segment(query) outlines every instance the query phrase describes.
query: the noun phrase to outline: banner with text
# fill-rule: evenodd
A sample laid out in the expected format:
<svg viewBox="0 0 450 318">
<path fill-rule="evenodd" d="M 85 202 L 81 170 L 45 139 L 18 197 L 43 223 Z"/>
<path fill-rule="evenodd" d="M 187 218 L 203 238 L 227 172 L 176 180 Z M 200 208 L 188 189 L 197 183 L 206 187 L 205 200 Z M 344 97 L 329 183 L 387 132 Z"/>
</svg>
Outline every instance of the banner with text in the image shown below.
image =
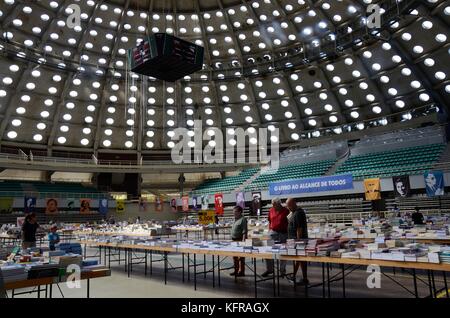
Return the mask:
<svg viewBox="0 0 450 318">
<path fill-rule="evenodd" d="M 215 211 L 200 211 L 202 212 L 198 212 L 198 216 L 199 224 L 204 225 L 213 224 L 215 220 Z"/>
<path fill-rule="evenodd" d="M 353 189 L 353 183 L 352 174 L 344 175 L 329 176 L 313 178 L 301 179 L 278 182 L 269 183 L 269 193 L 271 196 L 276 195 L 283 195 L 318 192 L 329 191 L 345 190 L 349 189 Z"/>
</svg>

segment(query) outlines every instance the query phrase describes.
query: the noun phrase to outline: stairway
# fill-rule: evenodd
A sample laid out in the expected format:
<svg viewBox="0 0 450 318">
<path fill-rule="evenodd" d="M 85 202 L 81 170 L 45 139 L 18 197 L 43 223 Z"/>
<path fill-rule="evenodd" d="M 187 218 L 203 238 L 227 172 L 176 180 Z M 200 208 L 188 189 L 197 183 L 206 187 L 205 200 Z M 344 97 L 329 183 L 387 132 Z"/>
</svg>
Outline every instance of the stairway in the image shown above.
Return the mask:
<svg viewBox="0 0 450 318">
<path fill-rule="evenodd" d="M 347 152 L 332 165 L 325 174 L 327 176 L 329 176 L 335 174 L 336 170 L 347 160 L 350 155 L 350 147 Z"/>
<path fill-rule="evenodd" d="M 450 165 L 450 145 L 448 142 L 446 146 L 446 147 L 441 154 L 442 155 L 438 158 L 440 159 L 432 165 L 432 169 L 448 168 Z"/>
<path fill-rule="evenodd" d="M 244 190 L 247 185 L 251 184 L 261 173 L 261 169 L 259 169 L 259 170 L 242 184 L 234 190 L 236 191 L 234 192 L 240 192 Z"/>
</svg>

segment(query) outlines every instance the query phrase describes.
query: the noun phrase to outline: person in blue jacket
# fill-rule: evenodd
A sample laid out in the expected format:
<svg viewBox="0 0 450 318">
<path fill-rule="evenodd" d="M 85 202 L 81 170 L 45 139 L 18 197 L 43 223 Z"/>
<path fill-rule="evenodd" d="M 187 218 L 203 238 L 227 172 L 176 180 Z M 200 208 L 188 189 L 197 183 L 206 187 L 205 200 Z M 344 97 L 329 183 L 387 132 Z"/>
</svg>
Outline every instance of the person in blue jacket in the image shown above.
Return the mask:
<svg viewBox="0 0 450 318">
<path fill-rule="evenodd" d="M 51 251 L 54 251 L 55 249 L 55 245 L 59 243 L 60 241 L 60 237 L 58 233 L 57 232 L 57 226 L 55 225 L 53 225 L 50 230 L 50 233 L 48 234 L 49 246 Z"/>
</svg>

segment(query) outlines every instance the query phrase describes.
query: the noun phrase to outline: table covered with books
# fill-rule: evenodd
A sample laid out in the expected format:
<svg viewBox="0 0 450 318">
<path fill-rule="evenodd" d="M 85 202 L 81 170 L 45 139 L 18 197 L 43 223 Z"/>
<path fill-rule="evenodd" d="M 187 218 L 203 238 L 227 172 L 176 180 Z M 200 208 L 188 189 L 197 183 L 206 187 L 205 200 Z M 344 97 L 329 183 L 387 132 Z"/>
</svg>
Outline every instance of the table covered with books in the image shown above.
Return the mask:
<svg viewBox="0 0 450 318">
<path fill-rule="evenodd" d="M 448 291 L 447 287 L 446 272 L 450 272 L 450 246 L 435 244 L 425 244 L 403 240 L 388 240 L 372 243 L 336 237 L 321 239 L 295 240 L 288 240 L 284 245 L 268 240 L 248 239 L 244 242 L 178 240 L 163 238 L 156 238 L 145 240 L 135 240 L 131 239 L 113 240 L 107 237 L 80 237 L 80 243 L 86 246 L 96 247 L 100 250 L 97 256 L 110 268 L 113 255 L 120 258 L 129 276 L 134 265 L 145 264 L 145 275 L 150 267 L 150 272 L 157 256 L 164 265 L 164 279 L 166 284 L 168 272 L 177 269 L 182 270 L 182 280 L 191 278 L 191 269 L 195 289 L 197 275 L 212 275 L 213 286 L 220 285 L 220 275 L 222 270 L 229 269 L 223 267 L 225 258 L 238 257 L 244 257 L 250 260 L 246 265 L 253 274 L 256 297 L 258 283 L 268 280 L 272 281 L 274 295 L 280 295 L 279 273 L 280 261 L 302 261 L 319 264 L 322 268 L 322 282 L 323 296 L 329 295 L 330 282 L 341 280 L 343 285 L 343 296 L 345 296 L 345 279 L 348 271 L 356 267 L 376 265 L 382 268 L 400 268 L 412 276 L 414 287 L 409 292 L 413 295 L 418 297 L 417 278 L 417 271 L 425 272 L 429 278 L 428 282 L 421 282 L 429 285 L 430 297 L 436 296 L 441 290 Z M 271 277 L 265 278 L 260 277 L 257 272 L 257 261 L 263 259 L 274 259 L 276 266 L 276 273 Z M 181 255 L 181 266 L 174 267 L 170 265 L 169 259 L 172 255 Z M 338 279 L 329 275 L 330 266 L 340 267 L 342 276 Z M 441 275 L 445 286 L 436 286 L 435 275 Z M 210 259 L 207 265 L 206 258 Z M 311 286 L 306 286 L 305 291 Z"/>
<path fill-rule="evenodd" d="M 78 243 L 62 243 L 55 246 L 55 250 L 51 250 L 47 247 L 41 246 L 36 248 L 22 249 L 18 246 L 10 245 L 5 245 L 0 247 L 0 290 L 6 295 L 5 291 L 11 291 L 10 297 L 23 294 L 37 293 L 37 297 L 41 298 L 41 292 L 45 293 L 45 297 L 53 297 L 53 286 L 56 285 L 62 296 L 64 296 L 58 284 L 67 282 L 72 283 L 76 280 L 86 281 L 87 297 L 90 297 L 90 280 L 98 278 L 110 276 L 111 271 L 95 259 L 83 259 L 81 245 Z M 32 290 L 22 291 L 27 288 L 33 288 Z"/>
</svg>

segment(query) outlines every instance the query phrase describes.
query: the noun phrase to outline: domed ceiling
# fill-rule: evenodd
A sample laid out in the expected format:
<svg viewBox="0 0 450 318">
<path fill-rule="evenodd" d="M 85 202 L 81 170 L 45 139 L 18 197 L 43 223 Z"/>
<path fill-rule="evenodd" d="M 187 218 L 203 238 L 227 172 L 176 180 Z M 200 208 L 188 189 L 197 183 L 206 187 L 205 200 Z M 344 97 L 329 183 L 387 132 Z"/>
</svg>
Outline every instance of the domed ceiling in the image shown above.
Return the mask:
<svg viewBox="0 0 450 318">
<path fill-rule="evenodd" d="M 368 5 L 378 2 L 369 0 L 255 0 L 251 1 L 221 0 L 143 0 L 78 1 L 46 0 L 29 1 L 0 0 L 1 47 L 0 56 L 0 133 L 3 146 L 23 145 L 30 148 L 77 149 L 96 152 L 107 149 L 146 152 L 170 149 L 173 130 L 178 127 L 192 128 L 195 120 L 201 120 L 204 127 L 219 127 L 229 144 L 234 127 L 280 128 L 279 142 L 284 145 L 299 143 L 303 139 L 336 134 L 402 121 L 436 112 L 449 105 L 449 37 L 450 6 L 447 1 L 430 0 L 420 1 L 414 10 L 373 36 L 367 29 L 362 41 L 355 33 L 355 21 L 363 21 Z M 147 36 L 160 32 L 166 32 L 205 47 L 204 69 L 174 83 L 165 82 L 131 73 L 127 65 L 127 50 L 134 47 Z M 81 25 L 71 25 L 71 18 L 76 12 L 76 4 L 81 10 Z M 353 37 L 353 45 L 339 46 L 342 30 L 348 38 Z"/>
</svg>

